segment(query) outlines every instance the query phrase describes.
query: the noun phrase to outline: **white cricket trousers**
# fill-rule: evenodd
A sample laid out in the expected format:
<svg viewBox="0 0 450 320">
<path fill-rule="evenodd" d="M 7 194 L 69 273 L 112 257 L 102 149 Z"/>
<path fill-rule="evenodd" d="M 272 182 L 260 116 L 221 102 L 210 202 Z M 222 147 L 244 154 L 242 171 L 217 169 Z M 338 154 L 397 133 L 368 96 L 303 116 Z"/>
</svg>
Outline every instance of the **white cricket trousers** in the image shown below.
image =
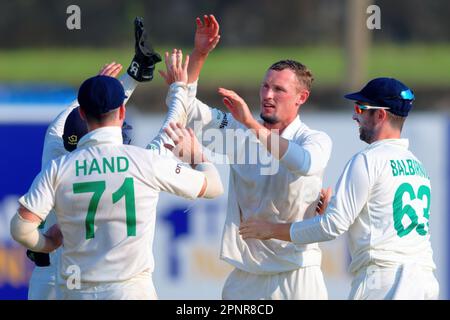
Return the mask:
<svg viewBox="0 0 450 320">
<path fill-rule="evenodd" d="M 60 287 L 58 299 L 65 300 L 154 300 L 158 299 L 152 280 L 151 272 L 146 271 L 128 280 L 119 282 L 81 284 L 81 289 L 68 289 L 66 285 L 60 285 Z"/>
<path fill-rule="evenodd" d="M 328 299 L 327 291 L 320 266 L 310 266 L 297 269 L 292 271 L 265 275 L 259 275 L 246 272 L 236 268 L 232 271 L 226 280 L 222 293 L 223 300 L 324 300 Z"/>
<path fill-rule="evenodd" d="M 28 294 L 28 300 L 52 300 L 56 299 L 56 295 L 55 276 L 56 272 L 54 267 L 50 266 L 46 267 L 38 267 L 36 266 L 33 270 L 29 283 Z"/>
<path fill-rule="evenodd" d="M 436 300 L 439 296 L 439 284 L 431 268 L 427 268 L 414 264 L 406 264 L 387 268 L 371 265 L 358 272 L 352 282 L 352 286 L 349 299 L 358 300 Z"/>
</svg>

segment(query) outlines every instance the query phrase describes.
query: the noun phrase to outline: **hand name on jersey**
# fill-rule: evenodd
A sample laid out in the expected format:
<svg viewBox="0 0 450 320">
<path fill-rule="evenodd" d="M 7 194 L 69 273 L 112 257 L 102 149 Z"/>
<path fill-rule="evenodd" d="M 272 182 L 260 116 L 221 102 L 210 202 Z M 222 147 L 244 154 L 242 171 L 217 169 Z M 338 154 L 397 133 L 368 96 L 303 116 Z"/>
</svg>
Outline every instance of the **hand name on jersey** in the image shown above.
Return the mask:
<svg viewBox="0 0 450 320">
<path fill-rule="evenodd" d="M 392 174 L 394 177 L 399 176 L 407 176 L 416 175 L 429 179 L 429 177 L 426 171 L 422 165 L 421 163 L 416 160 L 410 159 L 404 159 L 400 160 L 390 160 L 391 170 L 392 168 Z"/>
<path fill-rule="evenodd" d="M 100 174 L 124 172 L 128 170 L 129 166 L 129 161 L 127 157 L 118 156 L 120 157 L 101 158 L 100 160 L 93 158 L 95 159 L 75 160 L 75 166 L 76 176 L 84 175 L 84 176 L 93 174 L 94 173 Z"/>
</svg>

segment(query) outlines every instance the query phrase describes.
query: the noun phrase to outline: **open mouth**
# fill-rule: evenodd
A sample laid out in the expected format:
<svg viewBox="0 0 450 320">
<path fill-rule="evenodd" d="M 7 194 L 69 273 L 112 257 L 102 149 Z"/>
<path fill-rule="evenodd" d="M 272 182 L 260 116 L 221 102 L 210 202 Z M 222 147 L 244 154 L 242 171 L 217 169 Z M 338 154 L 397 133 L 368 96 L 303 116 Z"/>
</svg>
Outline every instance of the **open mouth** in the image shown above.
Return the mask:
<svg viewBox="0 0 450 320">
<path fill-rule="evenodd" d="M 264 110 L 268 110 L 275 109 L 275 106 L 273 104 L 269 104 L 265 103 L 267 104 L 263 104 L 263 108 Z"/>
</svg>

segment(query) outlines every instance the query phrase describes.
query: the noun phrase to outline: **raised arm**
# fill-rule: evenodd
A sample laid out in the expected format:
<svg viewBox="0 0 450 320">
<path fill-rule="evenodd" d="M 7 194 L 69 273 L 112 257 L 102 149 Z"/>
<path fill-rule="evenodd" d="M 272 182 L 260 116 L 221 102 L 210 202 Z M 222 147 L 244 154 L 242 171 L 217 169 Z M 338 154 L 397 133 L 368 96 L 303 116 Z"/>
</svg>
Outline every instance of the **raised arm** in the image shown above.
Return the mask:
<svg viewBox="0 0 450 320">
<path fill-rule="evenodd" d="M 267 129 L 254 118 L 246 102 L 234 91 L 222 88 L 218 88 L 218 92 L 223 98 L 223 102 L 235 119 L 254 132 L 257 137 L 272 155 L 277 159 L 279 159 L 283 157 L 288 149 L 289 144 L 289 140 L 283 138 L 278 134 L 275 131 Z"/>
<path fill-rule="evenodd" d="M 319 173 L 325 168 L 331 153 L 331 140 L 326 134 L 318 132 L 306 139 L 305 143 L 301 145 L 282 137 L 277 130 L 270 130 L 258 122 L 253 116 L 244 100 L 234 91 L 222 88 L 219 88 L 218 92 L 223 98 L 223 102 L 230 112 L 235 120 L 240 122 L 246 127 L 254 132 L 255 135 L 271 154 L 283 164 L 292 173 L 298 175 L 310 175 Z"/>
<path fill-rule="evenodd" d="M 209 53 L 215 48 L 218 43 L 220 39 L 219 30 L 219 25 L 214 15 L 203 15 L 203 22 L 198 16 L 196 19 L 196 31 L 195 36 L 194 49 L 191 55 L 191 62 L 188 69 L 188 74 L 189 78 L 188 83 L 193 83 L 197 81 L 199 77 L 203 65 L 207 58 Z"/>
<path fill-rule="evenodd" d="M 186 111 L 187 89 L 186 85 L 188 78 L 187 70 L 189 63 L 189 56 L 186 56 L 184 63 L 182 50 L 174 49 L 171 53 L 166 52 L 165 56 L 166 72 L 159 71 L 162 76 L 170 86 L 169 92 L 172 92 L 171 97 L 168 101 L 169 110 L 158 133 L 147 146 L 147 149 L 159 150 L 161 152 L 165 151 L 164 145 L 173 145 L 173 142 L 164 130 L 171 122 L 181 123 L 184 127 L 186 123 Z"/>
</svg>

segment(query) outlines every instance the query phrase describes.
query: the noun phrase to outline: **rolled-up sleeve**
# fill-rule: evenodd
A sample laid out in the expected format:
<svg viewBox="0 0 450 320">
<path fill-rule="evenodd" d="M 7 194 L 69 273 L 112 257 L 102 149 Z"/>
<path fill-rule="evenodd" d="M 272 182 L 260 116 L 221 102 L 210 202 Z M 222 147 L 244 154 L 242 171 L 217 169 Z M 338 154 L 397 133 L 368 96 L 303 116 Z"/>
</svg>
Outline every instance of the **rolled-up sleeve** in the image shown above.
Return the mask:
<svg viewBox="0 0 450 320">
<path fill-rule="evenodd" d="M 43 220 L 45 220 L 49 212 L 54 208 L 55 202 L 55 197 L 56 189 L 55 185 L 57 166 L 55 161 L 50 161 L 44 168 L 35 178 L 28 192 L 19 199 L 19 203 Z"/>
<path fill-rule="evenodd" d="M 307 137 L 305 141 L 302 144 L 290 139 L 288 148 L 286 152 L 280 160 L 281 163 L 291 172 L 298 175 L 314 175 L 324 170 L 330 158 L 332 146 L 332 142 L 328 135 L 322 132 L 317 132 Z"/>
</svg>

